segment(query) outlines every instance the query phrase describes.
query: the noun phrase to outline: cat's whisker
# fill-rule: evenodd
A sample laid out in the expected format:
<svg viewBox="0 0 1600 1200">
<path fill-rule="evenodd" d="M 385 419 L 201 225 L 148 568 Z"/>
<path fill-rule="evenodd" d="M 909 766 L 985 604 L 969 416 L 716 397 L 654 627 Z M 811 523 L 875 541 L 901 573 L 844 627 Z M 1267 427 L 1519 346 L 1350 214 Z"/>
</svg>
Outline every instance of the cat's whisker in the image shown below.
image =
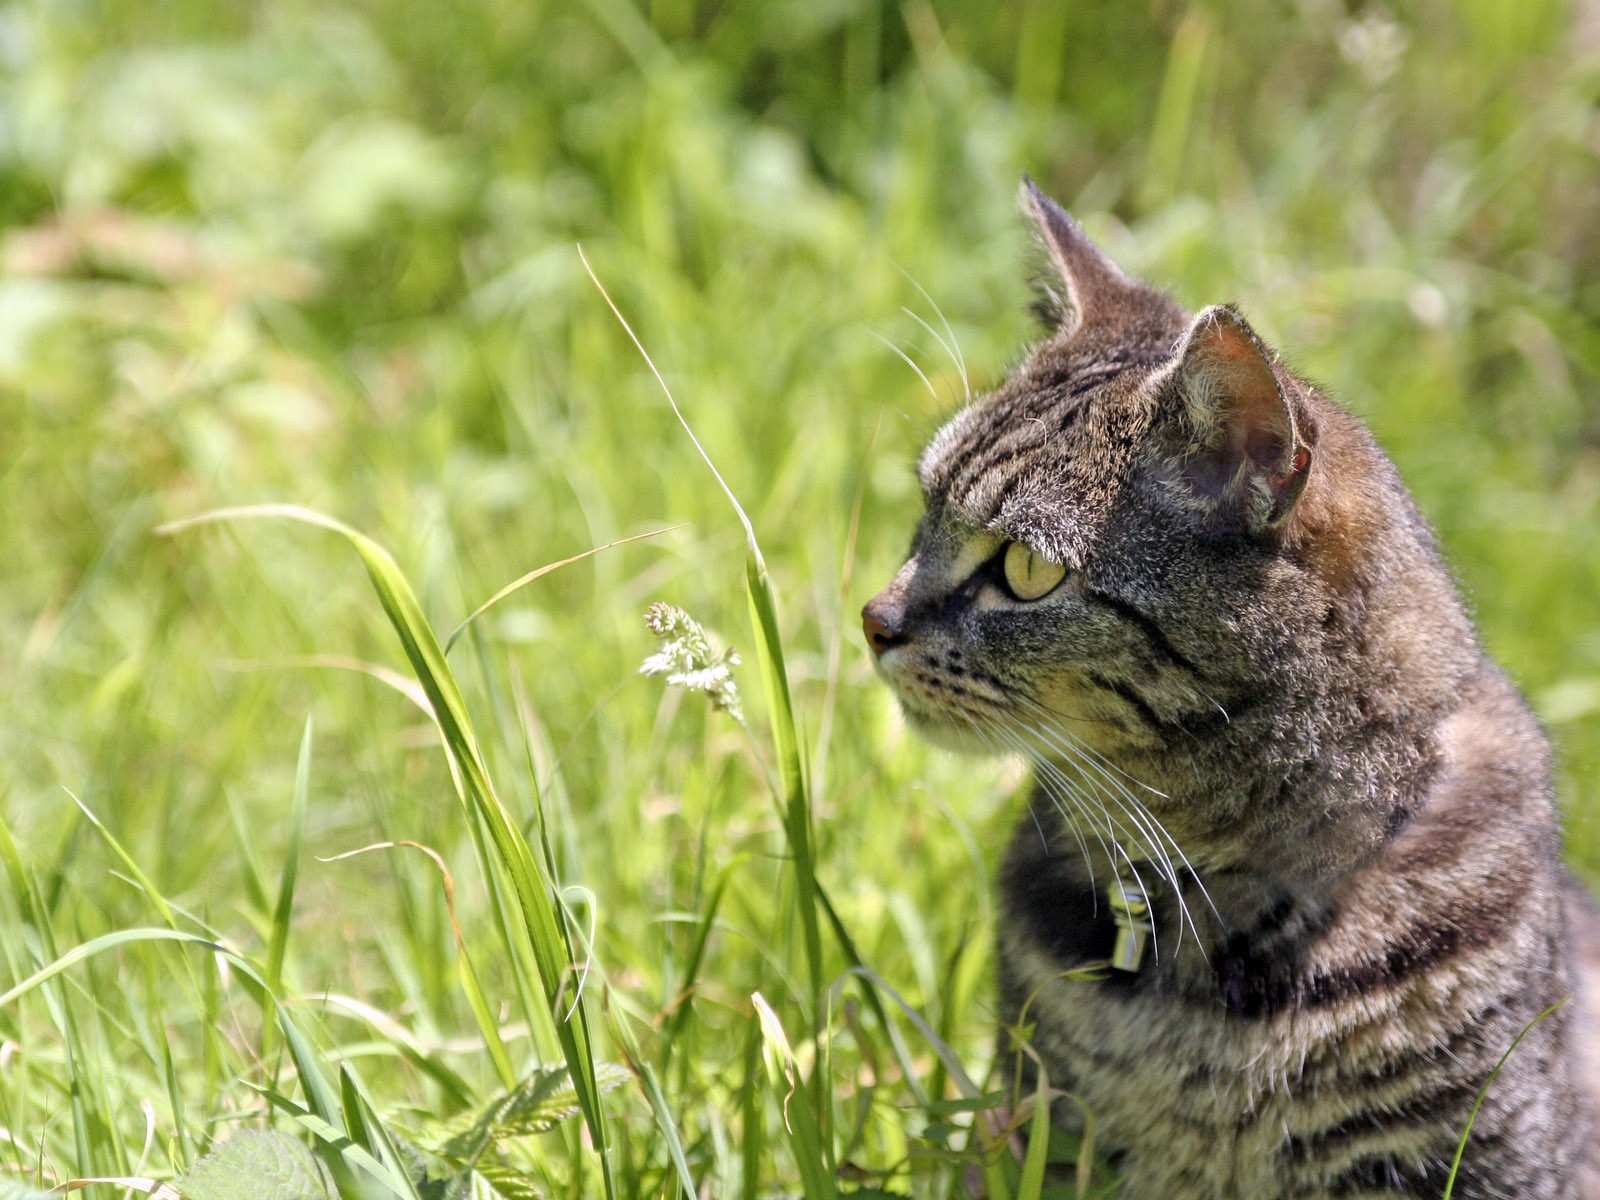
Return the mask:
<svg viewBox="0 0 1600 1200">
<path fill-rule="evenodd" d="M 906 268 L 896 262 L 895 267 L 903 276 L 931 306 L 948 336 L 948 342 L 934 334 L 950 355 L 961 377 L 965 400 L 970 402 L 972 398 L 971 387 L 964 359 L 959 346 L 959 342 L 942 308 L 920 283 Z M 908 309 L 906 311 L 927 328 L 926 322 Z"/>
<path fill-rule="evenodd" d="M 1038 782 L 1070 826 L 1072 821 L 1065 811 L 1063 801 L 1070 801 L 1074 811 L 1084 814 L 1102 847 L 1114 876 L 1130 874 L 1141 889 L 1145 887 L 1135 860 L 1123 842 L 1129 842 L 1144 856 L 1141 860 L 1161 868 L 1150 853 L 1150 847 L 1107 811 L 1099 797 L 1075 787 L 1067 777 L 1057 770 L 1041 771 Z M 1090 887 L 1096 909 L 1099 901 L 1099 889 L 1094 877 L 1092 858 L 1086 860 L 1090 875 Z M 1087 811 L 1091 800 L 1100 815 L 1099 822 Z M 1117 865 L 1119 855 L 1126 869 Z M 1050 764 L 1035 763 L 1036 769 Z"/>
<path fill-rule="evenodd" d="M 1077 737 L 1055 721 L 1059 714 L 1034 698 L 1016 692 L 1013 699 L 1030 707 L 1051 723 L 1046 727 L 1034 727 L 1036 732 L 1050 739 L 1059 748 L 1086 759 L 1111 785 L 1115 786 L 1128 803 L 1135 805 L 1159 826 L 1166 841 L 1183 860 L 1185 866 L 1204 892 L 1204 887 L 1193 864 L 1174 837 L 1127 785 L 1142 788 L 1153 795 L 1166 799 L 1166 794 L 1137 780 L 1103 754 Z M 1120 776 L 1127 784 L 1120 782 L 1115 776 Z"/>
<path fill-rule="evenodd" d="M 1115 796 L 1104 791 L 1103 785 L 1091 780 L 1083 780 L 1095 787 L 1100 809 L 1156 870 L 1159 876 L 1170 884 L 1182 914 L 1179 927 L 1180 947 L 1185 922 L 1193 929 L 1193 920 L 1189 913 L 1175 869 L 1158 836 L 1159 822 L 1152 828 L 1151 823 L 1127 807 Z M 1050 760 L 1035 760 L 1035 768 L 1063 788 L 1073 787 L 1068 777 Z M 1104 799 L 1110 799 L 1145 837 L 1138 837 L 1105 809 Z M 1129 855 L 1124 851 L 1123 856 L 1140 887 L 1144 886 Z M 1157 935 L 1152 932 L 1153 942 Z"/>
<path fill-rule="evenodd" d="M 1052 801 L 1063 818 L 1063 822 L 1077 843 L 1084 862 L 1090 876 L 1091 888 L 1095 886 L 1093 859 L 1078 821 L 1073 818 L 1078 806 L 1073 804 L 1074 814 L 1067 813 L 1060 798 L 1052 794 Z M 976 736 L 998 754 L 1005 755 L 1009 748 L 1000 742 L 996 735 L 1002 731 L 998 727 L 984 728 L 977 720 L 963 712 L 963 717 L 972 728 Z M 1049 838 L 1030 804 L 1028 810 L 1041 839 L 1041 848 L 1049 850 Z M 1091 826 L 1091 830 L 1110 859 L 1111 854 L 1100 834 Z"/>
<path fill-rule="evenodd" d="M 891 339 L 875 330 L 869 329 L 868 332 L 887 347 L 911 368 L 921 380 L 936 404 L 942 402 L 937 390 L 918 365 Z"/>
<path fill-rule="evenodd" d="M 1090 877 L 1091 891 L 1096 889 L 1094 861 L 1083 834 L 1082 824 L 1087 824 L 1089 832 L 1096 840 L 1107 860 L 1115 870 L 1116 850 L 1116 839 L 1110 823 L 1103 816 L 1098 820 L 1084 802 L 1088 797 L 1073 789 L 1060 790 L 1047 787 L 1046 792 L 1078 845 Z M 991 743 L 1000 753 L 1011 752 L 1028 759 L 1025 747 L 1004 726 L 993 726 L 991 732 Z"/>
<path fill-rule="evenodd" d="M 1090 874 L 1091 890 L 1096 888 L 1093 857 L 1089 852 L 1081 826 L 1085 824 L 1114 871 L 1118 854 L 1131 865 L 1131 858 L 1118 840 L 1114 820 L 1097 798 L 1076 787 L 1057 771 L 1053 776 L 1042 780 L 1045 792 L 1078 842 L 1086 867 Z M 1017 754 L 1033 764 L 1037 761 L 1016 733 L 1002 725 L 995 725 L 991 731 L 997 749 Z"/>
<path fill-rule="evenodd" d="M 1157 857 L 1162 874 L 1171 885 L 1179 904 L 1182 924 L 1186 924 L 1203 949 L 1204 940 L 1190 910 L 1178 871 L 1164 847 L 1169 846 L 1182 862 L 1190 879 L 1194 881 L 1207 905 L 1215 915 L 1216 908 L 1195 867 L 1169 830 L 1111 771 L 1126 775 L 1068 731 L 1052 721 L 1048 725 L 1034 726 L 1029 730 L 1070 759 L 1077 760 L 1101 777 L 1095 786 L 1111 789 L 1107 794 L 1151 840 L 1152 857 Z M 1047 717 L 1050 710 L 1030 697 L 1019 693 L 1013 698 Z"/>
<path fill-rule="evenodd" d="M 1162 862 L 1163 854 L 1159 846 L 1151 843 L 1152 831 L 1119 803 L 1124 815 L 1129 818 L 1145 837 L 1140 837 L 1136 835 L 1107 811 L 1104 802 L 1106 797 L 1095 784 L 1095 792 L 1085 792 L 1068 776 L 1049 760 L 1033 759 L 1036 769 L 1044 774 L 1060 788 L 1070 789 L 1076 796 L 1094 798 L 1107 823 L 1113 824 L 1151 861 L 1160 868 L 1164 876 L 1169 874 L 1169 864 Z"/>
<path fill-rule="evenodd" d="M 1069 785 L 1064 791 L 1047 787 L 1046 792 L 1078 846 L 1090 878 L 1091 891 L 1098 906 L 1098 892 L 1093 858 L 1081 827 L 1086 824 L 1110 864 L 1115 869 L 1116 855 L 1121 849 L 1101 804 L 1102 814 L 1098 820 L 1084 803 L 1089 798 Z M 964 711 L 959 714 L 972 728 L 976 736 L 999 754 L 1014 753 L 1032 761 L 1021 741 L 1003 725 L 983 723 Z M 1048 838 L 1034 815 L 1034 822 L 1040 833 L 1042 845 L 1048 850 Z"/>
<path fill-rule="evenodd" d="M 970 387 L 966 380 L 964 365 L 957 351 L 924 319 L 909 307 L 903 306 L 901 311 L 918 323 L 945 351 L 961 375 L 966 398 L 970 400 Z"/>
<path fill-rule="evenodd" d="M 1053 725 L 1046 726 L 1029 726 L 1029 732 L 1037 735 L 1049 745 L 1071 759 L 1083 761 L 1083 765 L 1094 771 L 1102 779 L 1094 786 L 1112 788 L 1112 795 L 1120 805 L 1132 805 L 1159 829 L 1160 838 L 1178 849 L 1173 838 L 1148 809 L 1112 772 L 1112 765 L 1089 746 L 1066 730 Z M 1048 711 L 1021 693 L 1013 695 L 1013 700 L 1033 707 L 1042 713 Z"/>
<path fill-rule="evenodd" d="M 1070 737 L 1083 754 L 1097 762 L 1131 786 L 1163 799 L 1170 799 L 1167 794 L 1132 775 L 1101 752 L 1071 733 L 1065 726 L 1056 723 L 1069 721 L 1080 724 L 1104 725 L 1109 723 L 1073 713 L 1067 713 L 1052 707 L 1021 691 L 1013 690 L 1008 692 L 1008 699 L 1026 703 L 1051 720 L 1053 728 Z"/>
<path fill-rule="evenodd" d="M 1069 824 L 1072 818 L 1063 808 L 1063 801 L 1069 802 L 1074 811 L 1088 819 L 1113 869 L 1121 873 L 1115 862 L 1118 854 L 1141 890 L 1145 886 L 1133 857 L 1124 846 L 1124 839 L 1146 856 L 1144 860 L 1172 883 L 1182 905 L 1183 901 L 1169 860 L 1163 862 L 1164 854 L 1157 844 L 1153 845 L 1137 835 L 1105 807 L 1104 795 L 1087 791 L 1048 760 L 1038 758 L 1015 731 L 1003 729 L 998 731 L 1012 746 L 1035 766 L 1041 784 Z M 1149 836 L 1151 832 L 1119 802 L 1125 816 Z M 1092 800 L 1099 813 L 1101 822 L 1095 823 L 1084 802 Z"/>
<path fill-rule="evenodd" d="M 1213 705 L 1223 717 L 1225 723 L 1231 725 L 1231 718 L 1226 709 L 1214 696 L 1191 683 L 1190 685 L 1196 693 Z"/>
</svg>

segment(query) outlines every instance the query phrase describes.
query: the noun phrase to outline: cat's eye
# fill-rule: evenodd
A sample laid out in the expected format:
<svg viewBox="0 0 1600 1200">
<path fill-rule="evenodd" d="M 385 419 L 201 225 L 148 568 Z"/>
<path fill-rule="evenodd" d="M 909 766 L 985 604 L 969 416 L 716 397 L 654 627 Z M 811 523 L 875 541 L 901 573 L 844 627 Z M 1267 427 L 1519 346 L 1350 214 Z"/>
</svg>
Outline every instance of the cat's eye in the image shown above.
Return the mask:
<svg viewBox="0 0 1600 1200">
<path fill-rule="evenodd" d="M 1039 600 L 1053 590 L 1067 574 L 1064 565 L 1051 562 L 1027 546 L 1014 541 L 1006 548 L 1003 565 L 1006 586 L 1017 599 L 1027 601 Z"/>
</svg>

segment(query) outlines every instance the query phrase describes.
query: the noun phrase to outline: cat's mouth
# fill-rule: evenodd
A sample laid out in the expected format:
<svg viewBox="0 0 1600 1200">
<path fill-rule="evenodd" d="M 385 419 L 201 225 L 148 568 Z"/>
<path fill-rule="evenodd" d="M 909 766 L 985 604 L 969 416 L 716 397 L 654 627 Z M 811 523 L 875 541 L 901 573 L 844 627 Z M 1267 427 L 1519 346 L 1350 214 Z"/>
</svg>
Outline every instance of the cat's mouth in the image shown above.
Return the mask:
<svg viewBox="0 0 1600 1200">
<path fill-rule="evenodd" d="M 876 663 L 878 673 L 888 683 L 908 724 L 926 741 L 950 749 L 977 754 L 1006 753 L 1006 748 L 997 741 L 995 730 L 1006 717 L 1005 695 L 997 690 L 992 694 L 972 679 L 948 679 L 910 662 L 901 662 L 899 651 L 891 651 Z"/>
<path fill-rule="evenodd" d="M 884 654 L 875 664 L 878 675 L 890 686 L 910 727 L 929 743 L 971 754 L 1018 754 L 1029 760 L 1052 759 L 1082 751 L 1114 755 L 1152 745 L 1150 733 L 1130 721 L 1112 696 L 1073 675 L 1062 675 L 1040 690 L 1011 687 L 969 673 L 954 677 L 901 647 Z"/>
</svg>

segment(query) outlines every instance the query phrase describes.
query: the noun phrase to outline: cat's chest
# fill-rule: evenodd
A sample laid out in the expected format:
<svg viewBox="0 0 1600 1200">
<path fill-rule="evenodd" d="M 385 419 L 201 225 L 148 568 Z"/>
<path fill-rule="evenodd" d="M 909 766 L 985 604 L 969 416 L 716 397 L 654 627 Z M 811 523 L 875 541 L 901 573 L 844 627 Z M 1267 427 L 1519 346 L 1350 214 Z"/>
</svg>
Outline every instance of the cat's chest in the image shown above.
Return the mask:
<svg viewBox="0 0 1600 1200">
<path fill-rule="evenodd" d="M 1057 1101 L 1056 1121 L 1075 1125 L 1079 1102 L 1092 1116 L 1098 1146 L 1113 1153 L 1131 1196 L 1191 1200 L 1253 1200 L 1290 1195 L 1321 1196 L 1325 1165 L 1311 1161 L 1331 1129 L 1366 1136 L 1373 1112 L 1389 1112 L 1414 1092 L 1438 1024 L 1407 1009 L 1417 998 L 1403 988 L 1368 988 L 1332 1004 L 1302 1003 L 1295 989 L 1306 981 L 1295 965 L 1316 964 L 1327 932 L 1323 923 L 1261 886 L 1259 904 L 1244 904 L 1240 888 L 1213 887 L 1220 908 L 1236 920 L 1242 904 L 1253 916 L 1223 933 L 1215 913 L 1195 913 L 1196 928 L 1174 938 L 1175 910 L 1170 891 L 1157 906 L 1156 926 L 1166 942 L 1147 951 L 1136 972 L 1108 969 L 1118 930 L 1103 877 L 1090 882 L 1074 860 L 1021 837 L 1006 864 L 999 929 L 1003 1018 L 1022 1031 L 1055 1089 L 1076 1099 Z M 1421 1156 L 1435 1152 L 1436 1130 L 1418 1127 L 1394 1134 L 1385 1149 Z M 1462 1005 L 1476 1004 L 1458 987 Z"/>
<path fill-rule="evenodd" d="M 1130 1196 L 1253 1200 L 1282 1195 L 1297 1144 L 1347 1119 L 1361 1104 L 1340 1084 L 1341 1069 L 1314 1017 L 1292 1012 L 1254 1020 L 1229 1011 L 1221 1000 L 1204 998 L 1200 981 L 1191 979 L 1187 997 L 1148 960 L 1138 975 L 1108 973 L 1099 978 L 1071 977 L 1051 951 L 1001 928 L 1008 1017 L 1021 1017 L 1032 1047 L 1054 1075 L 1051 1085 L 1073 1098 L 1057 1102 L 1056 1121 L 1076 1125 L 1079 1110 L 1092 1114 L 1098 1146 L 1112 1153 Z M 1351 1026 L 1341 1032 L 1359 1042 L 1367 1035 Z M 1350 1047 L 1360 1059 L 1377 1047 Z"/>
</svg>

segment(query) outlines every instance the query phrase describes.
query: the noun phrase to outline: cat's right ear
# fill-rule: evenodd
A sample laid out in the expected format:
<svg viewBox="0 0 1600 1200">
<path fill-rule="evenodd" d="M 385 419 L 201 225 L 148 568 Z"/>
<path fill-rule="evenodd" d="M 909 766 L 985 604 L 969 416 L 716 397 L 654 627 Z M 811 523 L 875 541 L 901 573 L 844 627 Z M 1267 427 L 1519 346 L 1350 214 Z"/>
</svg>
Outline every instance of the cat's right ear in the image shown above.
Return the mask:
<svg viewBox="0 0 1600 1200">
<path fill-rule="evenodd" d="M 1039 238 L 1050 259 L 1052 278 L 1043 284 L 1040 307 L 1047 323 L 1060 332 L 1070 333 L 1095 320 L 1109 302 L 1112 293 L 1126 292 L 1134 283 L 1096 247 L 1073 218 L 1036 186 L 1030 177 L 1022 177 L 1021 204 L 1036 226 Z"/>
<path fill-rule="evenodd" d="M 1239 312 L 1228 305 L 1212 305 L 1197 315 L 1178 347 L 1177 379 L 1191 442 L 1186 475 L 1191 486 L 1211 503 L 1237 503 L 1251 526 L 1260 530 L 1281 522 L 1292 509 L 1305 484 L 1311 451 L 1301 442 L 1294 413 L 1277 380 L 1269 352 Z"/>
</svg>

